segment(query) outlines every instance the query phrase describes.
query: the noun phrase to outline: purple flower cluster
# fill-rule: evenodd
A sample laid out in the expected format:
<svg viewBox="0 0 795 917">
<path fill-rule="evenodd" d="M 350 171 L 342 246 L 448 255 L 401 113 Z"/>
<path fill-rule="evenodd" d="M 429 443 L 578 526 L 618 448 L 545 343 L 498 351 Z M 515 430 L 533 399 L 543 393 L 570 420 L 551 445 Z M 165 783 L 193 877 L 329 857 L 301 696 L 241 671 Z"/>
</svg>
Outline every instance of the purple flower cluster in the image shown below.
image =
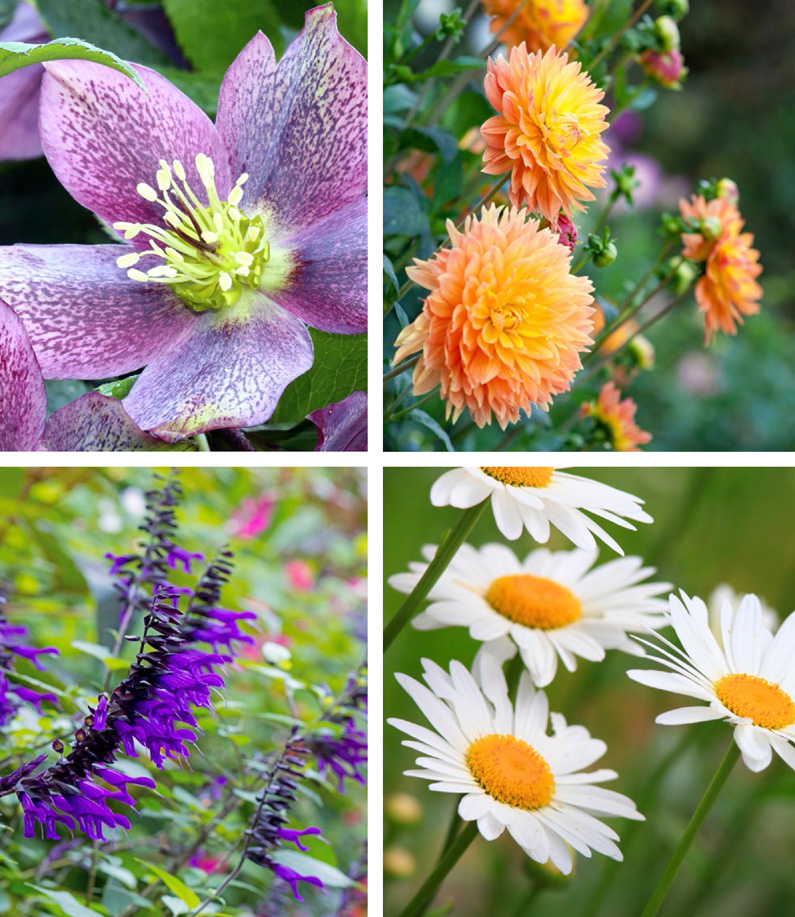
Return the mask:
<svg viewBox="0 0 795 917">
<path fill-rule="evenodd" d="M 366 713 L 367 699 L 367 682 L 366 673 L 363 669 L 349 679 L 348 685 L 342 695 L 323 717 L 324 725 L 307 738 L 306 744 L 317 759 L 320 773 L 325 774 L 328 770 L 338 778 L 338 790 L 344 793 L 344 780 L 348 778 L 364 785 L 366 781 L 361 769 L 367 764 L 367 733 L 357 727 L 354 712 L 358 710 Z"/>
<path fill-rule="evenodd" d="M 166 758 L 186 758 L 200 731 L 192 708 L 212 709 L 211 691 L 225 687 L 224 679 L 215 669 L 234 660 L 230 649 L 235 642 L 252 642 L 238 627 L 241 620 L 256 617 L 252 612 L 234 613 L 218 607 L 221 589 L 231 573 L 231 553 L 224 550 L 201 576 L 184 612 L 178 607 L 180 592 L 165 584 L 161 586 L 145 618 L 140 650 L 126 678 L 108 696 L 101 695 L 98 704 L 75 734 L 71 753 L 36 775 L 30 776 L 44 758 L 26 764 L 0 782 L 0 795 L 16 791 L 24 812 L 25 836 L 34 837 L 37 823 L 42 825 L 45 838 L 58 839 L 57 825 L 84 832 L 92 839 L 105 840 L 104 828 L 130 828 L 128 819 L 109 808 L 110 801 L 134 807 L 135 801 L 128 789 L 130 784 L 155 789 L 156 783 L 149 778 L 131 778 L 113 768 L 121 747 L 129 756 L 137 756 L 137 747 L 145 748 L 158 768 L 162 768 Z M 213 645 L 210 653 L 201 647 L 206 643 Z"/>
<path fill-rule="evenodd" d="M 38 649 L 25 644 L 28 628 L 10 624 L 4 613 L 4 607 L 7 602 L 7 592 L 4 586 L 0 583 L 0 726 L 6 725 L 14 716 L 23 703 L 29 703 L 41 714 L 41 704 L 45 701 L 58 705 L 56 695 L 49 692 L 38 692 L 15 683 L 8 677 L 13 675 L 14 657 L 28 660 L 41 672 L 45 669 L 38 658 L 41 655 L 58 654 L 58 650 L 52 647 Z"/>
<path fill-rule="evenodd" d="M 319 878 L 302 874 L 291 868 L 277 862 L 273 855 L 281 846 L 284 841 L 294 844 L 301 851 L 310 849 L 302 844 L 300 838 L 306 835 L 321 835 L 321 830 L 316 827 L 300 829 L 287 828 L 287 812 L 295 801 L 298 782 L 302 776 L 307 750 L 294 733 L 270 769 L 257 807 L 245 852 L 246 858 L 271 870 L 277 878 L 290 886 L 295 900 L 303 901 L 297 887 L 299 882 L 304 882 L 323 889 L 323 883 Z"/>
</svg>

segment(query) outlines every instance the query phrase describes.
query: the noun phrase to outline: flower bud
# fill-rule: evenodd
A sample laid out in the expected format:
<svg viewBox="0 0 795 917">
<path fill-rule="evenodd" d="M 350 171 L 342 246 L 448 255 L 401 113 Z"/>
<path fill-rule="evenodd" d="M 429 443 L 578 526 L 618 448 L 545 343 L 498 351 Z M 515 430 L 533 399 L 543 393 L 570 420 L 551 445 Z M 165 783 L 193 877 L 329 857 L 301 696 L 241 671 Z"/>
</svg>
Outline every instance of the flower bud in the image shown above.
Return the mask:
<svg viewBox="0 0 795 917">
<path fill-rule="evenodd" d="M 383 856 L 383 868 L 386 875 L 395 878 L 410 878 L 416 871 L 416 860 L 410 852 L 402 847 L 393 846 L 385 849 Z"/>
<path fill-rule="evenodd" d="M 719 198 L 724 198 L 736 205 L 739 200 L 739 191 L 736 184 L 733 180 L 724 177 L 719 180 L 716 185 L 716 196 Z"/>
<path fill-rule="evenodd" d="M 595 253 L 592 260 L 595 267 L 606 267 L 613 263 L 616 259 L 618 254 L 616 245 L 611 241 L 603 246 L 601 250 Z"/>
<path fill-rule="evenodd" d="M 627 346 L 627 350 L 633 359 L 636 366 L 641 369 L 647 370 L 653 368 L 655 359 L 655 350 L 653 345 L 647 338 L 642 335 L 636 335 Z"/>
<path fill-rule="evenodd" d="M 680 48 L 680 36 L 679 29 L 675 20 L 669 16 L 661 16 L 655 22 L 655 32 L 660 44 L 661 50 L 666 51 L 676 50 Z"/>
<path fill-rule="evenodd" d="M 699 274 L 698 268 L 691 261 L 684 261 L 676 270 L 672 279 L 672 289 L 677 295 L 685 292 L 697 278 Z"/>
<path fill-rule="evenodd" d="M 709 216 L 701 220 L 699 224 L 699 230 L 706 240 L 712 241 L 719 237 L 722 229 L 721 220 L 716 216 Z"/>
<path fill-rule="evenodd" d="M 544 217 L 539 224 L 542 229 L 547 228 L 558 235 L 559 244 L 565 247 L 572 253 L 577 245 L 578 234 L 576 226 L 570 218 L 565 214 L 561 212 L 558 217 L 556 226 L 554 226 Z"/>
<path fill-rule="evenodd" d="M 689 0 L 658 0 L 657 7 L 661 14 L 669 16 L 678 21 L 684 18 L 689 11 Z"/>
<path fill-rule="evenodd" d="M 397 793 L 385 798 L 385 814 L 393 822 L 400 825 L 409 826 L 417 823 L 422 819 L 423 810 L 419 801 L 412 795 L 405 793 Z"/>
<path fill-rule="evenodd" d="M 638 62 L 646 74 L 664 88 L 673 89 L 680 89 L 682 79 L 686 76 L 687 72 L 681 52 L 676 48 L 659 53 L 651 50 L 645 52 L 638 58 Z"/>
</svg>

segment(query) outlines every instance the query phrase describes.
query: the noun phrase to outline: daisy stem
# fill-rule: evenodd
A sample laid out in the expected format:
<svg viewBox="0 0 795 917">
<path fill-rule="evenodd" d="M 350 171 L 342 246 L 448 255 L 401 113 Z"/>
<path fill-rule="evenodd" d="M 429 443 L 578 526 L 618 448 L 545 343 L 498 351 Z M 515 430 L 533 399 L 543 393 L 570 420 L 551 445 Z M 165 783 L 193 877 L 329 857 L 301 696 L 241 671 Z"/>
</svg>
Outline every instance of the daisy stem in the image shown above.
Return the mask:
<svg viewBox="0 0 795 917">
<path fill-rule="evenodd" d="M 696 835 L 740 756 L 740 749 L 733 740 L 728 751 L 706 790 L 683 834 L 663 874 L 640 917 L 653 917 L 657 914 Z"/>
<path fill-rule="evenodd" d="M 399 917 L 421 917 L 434 898 L 438 888 L 474 839 L 478 833 L 477 822 L 473 820 L 458 835 L 453 843 L 442 856 L 431 874 L 403 911 Z"/>
<path fill-rule="evenodd" d="M 461 516 L 456 527 L 445 536 L 424 573 L 415 587 L 386 626 L 384 632 L 384 653 L 388 649 L 403 628 L 417 612 L 421 604 L 448 566 L 460 547 L 469 535 L 484 511 L 488 501 L 484 501 L 479 504 L 466 510 Z"/>
</svg>

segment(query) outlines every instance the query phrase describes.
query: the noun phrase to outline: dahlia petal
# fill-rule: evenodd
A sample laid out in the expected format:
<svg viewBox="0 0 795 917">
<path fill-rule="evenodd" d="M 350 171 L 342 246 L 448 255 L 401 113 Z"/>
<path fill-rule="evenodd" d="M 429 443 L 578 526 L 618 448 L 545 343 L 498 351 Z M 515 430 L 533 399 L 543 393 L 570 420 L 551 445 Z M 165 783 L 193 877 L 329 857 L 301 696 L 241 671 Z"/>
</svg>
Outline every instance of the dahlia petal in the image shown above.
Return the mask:
<svg viewBox="0 0 795 917">
<path fill-rule="evenodd" d="M 32 451 L 36 449 L 43 429 L 46 412 L 46 396 L 42 375 L 27 333 L 22 321 L 10 307 L 0 300 L 0 404 L 2 408 L 2 424 L 0 428 L 0 451 Z"/>
<path fill-rule="evenodd" d="M 164 284 L 140 284 L 131 280 L 114 262 L 126 249 L 116 245 L 18 245 L 0 248 L 0 295 L 23 320 L 44 377 L 50 379 L 99 379 L 131 372 L 161 356 L 178 343 L 196 318 Z"/>
<path fill-rule="evenodd" d="M 203 313 L 190 334 L 179 340 L 167 358 L 150 364 L 142 374 L 123 403 L 127 412 L 139 427 L 169 442 L 217 428 L 251 426 L 264 422 L 271 416 L 282 393 L 288 384 L 311 367 L 313 360 L 312 342 L 304 324 L 262 296 L 252 295 L 249 314 L 244 317 L 238 312 L 232 315 Z"/>
<path fill-rule="evenodd" d="M 42 439 L 42 447 L 47 451 L 76 451 L 80 452 L 123 451 L 148 451 L 169 448 L 162 440 L 144 433 L 130 418 L 119 400 L 92 391 L 56 411 L 47 421 Z"/>
<path fill-rule="evenodd" d="M 288 286 L 271 294 L 275 302 L 310 325 L 326 332 L 343 334 L 363 332 L 367 330 L 367 199 L 361 198 L 285 241 L 284 245 L 291 250 L 294 267 Z"/>
<path fill-rule="evenodd" d="M 155 203 L 145 200 L 136 190 L 139 183 L 153 184 L 161 160 L 182 162 L 192 189 L 204 189 L 194 163 L 197 153 L 205 153 L 215 163 L 217 188 L 223 200 L 231 188 L 228 153 L 214 125 L 201 109 L 160 74 L 143 66 L 132 65 L 146 87 L 146 92 L 125 75 L 110 68 L 86 61 L 61 61 L 45 64 L 47 72 L 42 82 L 40 124 L 44 153 L 59 180 L 79 203 L 91 210 L 108 224 L 119 221 L 161 224 L 163 210 Z"/>
<path fill-rule="evenodd" d="M 310 413 L 307 417 L 319 430 L 318 443 L 314 451 L 367 451 L 367 394 L 359 391 L 353 393 L 341 401 Z"/>
<path fill-rule="evenodd" d="M 250 173 L 245 201 L 260 201 L 260 207 L 273 218 L 280 238 L 305 229 L 364 195 L 367 181 L 366 135 L 367 131 L 367 76 L 365 59 L 338 34 L 334 7 L 328 3 L 307 12 L 304 27 L 273 70 L 272 50 L 266 39 L 258 34 L 242 51 L 225 76 L 219 99 L 218 130 L 230 148 L 233 171 Z"/>
</svg>

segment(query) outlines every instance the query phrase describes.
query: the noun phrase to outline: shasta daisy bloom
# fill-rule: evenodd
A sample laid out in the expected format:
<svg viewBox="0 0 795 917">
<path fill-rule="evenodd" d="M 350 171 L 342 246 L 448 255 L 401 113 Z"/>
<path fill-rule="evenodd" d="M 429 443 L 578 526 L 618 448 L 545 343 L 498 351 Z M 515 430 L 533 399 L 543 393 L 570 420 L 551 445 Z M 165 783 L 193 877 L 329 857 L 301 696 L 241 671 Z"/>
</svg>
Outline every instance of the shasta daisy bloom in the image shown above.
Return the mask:
<svg viewBox="0 0 795 917">
<path fill-rule="evenodd" d="M 484 839 L 495 840 L 506 829 L 527 855 L 539 863 L 551 862 L 566 875 L 572 870 L 571 848 L 589 858 L 592 850 L 621 861 L 622 855 L 615 843 L 617 834 L 594 816 L 618 816 L 643 821 L 632 799 L 594 784 L 618 777 L 613 770 L 584 771 L 605 754 L 606 743 L 591 737 L 583 726 L 568 726 L 562 714 L 551 713 L 553 736 L 547 734 L 549 714 L 546 694 L 535 690 L 526 672 L 521 677 L 515 707 L 511 703 L 501 667 L 491 657 L 484 658 L 480 673 L 480 685 L 460 662 L 452 661 L 449 674 L 430 660 L 423 660 L 425 686 L 403 674 L 395 676 L 432 725 L 433 730 L 398 718 L 388 722 L 411 737 L 402 744 L 420 753 L 415 770 L 406 771 L 406 775 L 432 781 L 430 790 L 461 795 L 457 813 L 466 821 L 475 821 Z"/>
<path fill-rule="evenodd" d="M 589 9 L 583 0 L 482 0 L 484 12 L 491 17 L 490 30 L 495 33 L 499 33 L 502 40 L 510 49 L 524 42 L 530 51 L 545 51 L 553 45 L 564 49 L 577 34 L 588 19 Z"/>
<path fill-rule="evenodd" d="M 557 528 L 579 548 L 589 551 L 597 549 L 594 535 L 623 556 L 623 550 L 603 528 L 585 513 L 590 513 L 629 529 L 636 527 L 626 520 L 648 523 L 654 521 L 641 507 L 641 499 L 605 484 L 547 467 L 496 467 L 465 467 L 446 472 L 432 486 L 430 496 L 433 506 L 451 506 L 464 509 L 472 507 L 490 498 L 496 524 L 503 535 L 512 540 L 519 538 L 525 528 L 536 542 L 543 544 L 549 539 L 551 525 Z"/>
<path fill-rule="evenodd" d="M 630 670 L 627 675 L 642 684 L 702 701 L 704 705 L 679 708 L 661 714 L 656 721 L 667 726 L 722 719 L 734 727 L 734 738 L 746 765 L 751 771 L 760 771 L 770 765 L 773 750 L 795 770 L 795 613 L 789 616 L 774 635 L 763 623 L 760 602 L 755 595 L 745 595 L 735 612 L 729 601 L 723 604 L 721 618 L 722 648 L 710 629 L 707 606 L 700 598 L 670 596 L 670 621 L 679 640 L 680 647 L 659 636 L 659 643 L 643 640 L 651 649 L 646 658 L 661 664 L 670 671 Z"/>
<path fill-rule="evenodd" d="M 395 363 L 420 350 L 421 354 L 413 375 L 413 391 L 419 395 L 441 385 L 441 397 L 447 401 L 447 416 L 456 421 L 466 409 L 479 428 L 491 422 L 492 413 L 502 428 L 519 420 L 521 411 L 529 412 L 534 404 L 546 409 L 555 395 L 568 389 L 581 364 L 580 354 L 592 343 L 592 284 L 588 278 L 571 275 L 571 253 L 550 229 L 543 229 L 522 210 L 492 206 L 466 219 L 463 234 L 448 221 L 450 248 L 439 249 L 428 261 L 417 261 L 407 272 L 409 277 L 430 292 L 417 319 L 402 330 L 396 342 Z"/>
<path fill-rule="evenodd" d="M 640 451 L 639 446 L 647 444 L 652 438 L 651 434 L 641 429 L 635 422 L 636 405 L 632 398 L 621 399 L 621 393 L 612 381 L 608 381 L 602 388 L 596 401 L 587 403 L 582 406 L 582 415 L 592 417 L 607 436 L 607 440 L 615 451 Z"/>
<path fill-rule="evenodd" d="M 763 269 L 758 262 L 759 252 L 753 248 L 753 234 L 742 232 L 744 222 L 735 204 L 728 197 L 719 197 L 707 202 L 703 196 L 692 196 L 690 200 L 681 199 L 679 204 L 682 217 L 701 224 L 703 231 L 683 234 L 683 257 L 706 263 L 704 275 L 696 283 L 695 296 L 699 307 L 705 316 L 705 344 L 719 331 L 728 334 L 737 334 L 737 324 L 742 324 L 744 316 L 756 314 L 759 310 L 758 300 L 762 295 L 762 290 L 756 280 Z"/>
<path fill-rule="evenodd" d="M 277 64 L 269 39 L 258 32 L 223 76 L 215 125 L 196 105 L 153 69 L 133 65 L 146 90 L 115 70 L 82 60 L 47 63 L 41 94 L 40 125 L 45 155 L 64 188 L 118 234 L 127 245 L 19 245 L 0 249 L 0 296 L 23 320 L 45 379 L 102 379 L 144 369 L 123 405 L 138 427 L 169 442 L 216 428 L 253 426 L 269 419 L 286 385 L 313 365 L 313 350 L 307 324 L 331 333 L 354 333 L 366 330 L 366 62 L 338 33 L 331 3 L 307 12 L 305 26 Z"/>
<path fill-rule="evenodd" d="M 601 104 L 604 94 L 581 69 L 581 65 L 554 49 L 530 54 L 524 44 L 510 50 L 509 58 L 489 59 L 485 85 L 486 99 L 499 114 L 483 123 L 482 133 L 488 147 L 484 153 L 483 172 L 493 175 L 511 174 L 509 197 L 516 208 L 523 203 L 554 223 L 561 210 L 570 217 L 573 209 L 585 210 L 580 202 L 595 199 L 590 189 L 606 186 L 603 174 L 609 149 L 599 136 L 607 129 L 608 108 Z"/>
<path fill-rule="evenodd" d="M 542 688 L 554 680 L 559 658 L 569 671 L 576 670 L 576 657 L 601 662 L 607 649 L 618 649 L 638 655 L 642 654 L 627 632 L 643 632 L 663 625 L 667 602 L 656 596 L 671 589 L 668 583 L 642 582 L 655 573 L 637 557 L 619 558 L 592 570 L 598 556 L 596 552 L 576 550 L 554 552 L 539 548 L 521 560 L 506 546 L 491 543 L 478 549 L 464 543 L 429 594 L 430 606 L 411 621 L 416 629 L 429 630 L 452 626 L 466 626 L 472 639 L 483 642 L 483 651 L 493 650 L 501 661 L 515 656 L 517 646 L 534 683 Z M 410 563 L 410 572 L 391 576 L 389 584 L 403 593 L 411 593 L 428 566 L 423 563 Z M 430 563 L 437 546 L 424 546 L 422 554 Z"/>
</svg>

